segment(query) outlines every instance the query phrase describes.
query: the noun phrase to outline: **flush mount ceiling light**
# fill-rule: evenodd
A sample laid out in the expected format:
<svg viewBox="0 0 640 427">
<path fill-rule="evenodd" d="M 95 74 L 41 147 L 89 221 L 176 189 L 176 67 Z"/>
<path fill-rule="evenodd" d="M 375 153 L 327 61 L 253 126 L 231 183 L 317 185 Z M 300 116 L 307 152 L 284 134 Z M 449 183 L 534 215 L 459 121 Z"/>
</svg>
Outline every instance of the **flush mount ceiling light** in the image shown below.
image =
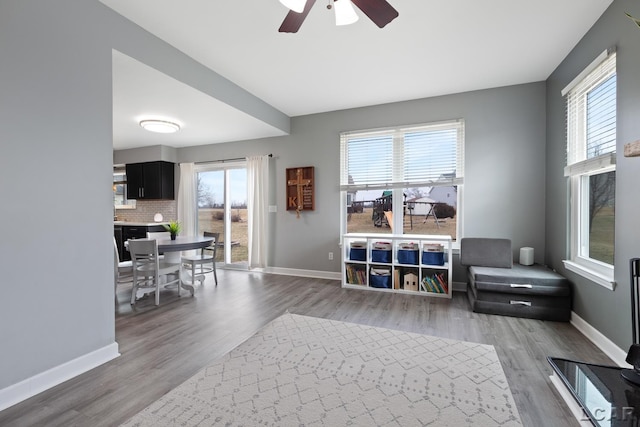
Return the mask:
<svg viewBox="0 0 640 427">
<path fill-rule="evenodd" d="M 353 3 L 370 19 L 381 29 L 394 19 L 400 15 L 386 0 L 328 0 L 329 2 L 327 9 L 335 8 L 336 20 L 336 25 L 347 25 L 358 21 L 358 16 L 353 8 Z M 296 33 L 299 29 L 309 13 L 316 0 L 280 0 L 280 2 L 290 9 L 282 24 L 278 32 Z"/>
<path fill-rule="evenodd" d="M 139 123 L 142 128 L 148 131 L 159 133 L 174 133 L 181 129 L 178 124 L 172 122 L 161 120 L 143 120 Z"/>
</svg>

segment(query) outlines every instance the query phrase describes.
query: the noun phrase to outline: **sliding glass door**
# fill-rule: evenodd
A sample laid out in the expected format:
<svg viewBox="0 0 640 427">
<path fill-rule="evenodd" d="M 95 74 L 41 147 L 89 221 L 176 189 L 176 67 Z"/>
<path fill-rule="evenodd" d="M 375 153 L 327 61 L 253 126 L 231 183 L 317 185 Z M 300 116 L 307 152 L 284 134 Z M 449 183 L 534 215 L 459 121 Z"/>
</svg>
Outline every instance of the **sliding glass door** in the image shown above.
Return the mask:
<svg viewBox="0 0 640 427">
<path fill-rule="evenodd" d="M 227 267 L 247 268 L 248 255 L 247 228 L 247 177 L 245 161 L 219 164 L 203 165 L 196 166 L 197 200 L 197 228 L 199 236 L 205 231 L 220 233 L 220 240 L 217 250 L 217 262 L 222 263 Z"/>
</svg>

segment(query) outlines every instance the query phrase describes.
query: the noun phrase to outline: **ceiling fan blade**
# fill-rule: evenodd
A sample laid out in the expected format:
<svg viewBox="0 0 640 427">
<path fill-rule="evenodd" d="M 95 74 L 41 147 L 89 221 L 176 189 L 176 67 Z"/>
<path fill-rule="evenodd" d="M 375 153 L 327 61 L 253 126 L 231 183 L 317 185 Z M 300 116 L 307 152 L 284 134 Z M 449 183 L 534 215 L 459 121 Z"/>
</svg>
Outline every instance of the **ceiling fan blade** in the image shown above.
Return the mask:
<svg viewBox="0 0 640 427">
<path fill-rule="evenodd" d="M 352 0 L 353 5 L 354 4 L 365 14 L 381 29 L 394 19 L 400 15 L 386 0 Z"/>
<path fill-rule="evenodd" d="M 279 32 L 296 33 L 299 29 L 306 18 L 310 10 L 314 4 L 316 0 L 307 0 L 304 10 L 300 13 L 295 12 L 290 10 L 284 20 L 279 29 Z"/>
</svg>

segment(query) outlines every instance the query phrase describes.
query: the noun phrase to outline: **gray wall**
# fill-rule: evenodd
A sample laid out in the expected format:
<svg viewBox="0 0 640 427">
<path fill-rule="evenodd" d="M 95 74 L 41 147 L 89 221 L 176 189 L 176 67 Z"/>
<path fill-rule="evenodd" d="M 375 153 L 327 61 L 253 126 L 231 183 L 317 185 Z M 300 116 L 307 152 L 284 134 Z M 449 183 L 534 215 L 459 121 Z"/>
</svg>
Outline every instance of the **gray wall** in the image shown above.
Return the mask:
<svg viewBox="0 0 640 427">
<path fill-rule="evenodd" d="M 0 388 L 1 389 L 115 342 L 113 283 L 112 194 L 111 48 L 96 26 L 90 25 L 85 17 L 95 15 L 96 3 L 83 1 L 62 0 L 54 2 L 32 1 L 0 2 L 0 139 L 2 146 L 0 161 L 0 220 L 4 226 L 0 246 L 0 269 L 2 273 L 0 305 Z"/>
<path fill-rule="evenodd" d="M 112 49 L 118 50 L 210 94 L 218 95 L 240 110 L 257 116 L 277 128 L 288 131 L 290 123 L 287 116 L 111 10 L 97 0 L 62 0 L 51 2 L 33 0 L 3 1 L 0 6 L 0 140 L 3 150 L 0 160 L 0 219 L 5 226 L 0 245 L 0 268 L 3 273 L 0 307 L 0 391 L 51 369 L 106 347 L 109 355 L 115 346 L 113 278 L 112 167 L 114 159 L 112 135 Z M 151 148 L 154 159 L 175 160 L 175 150 L 164 147 Z M 130 154 L 134 157 L 140 154 L 134 150 Z M 70 369 L 81 369 L 75 363 Z"/>
<path fill-rule="evenodd" d="M 466 154 L 463 227 L 465 236 L 491 236 L 512 238 L 515 255 L 520 246 L 534 246 L 537 261 L 542 263 L 545 249 L 544 233 L 545 84 L 541 82 L 426 99 L 311 115 L 292 118 L 291 136 L 178 149 L 178 159 L 182 162 L 193 161 L 198 162 L 273 153 L 272 168 L 276 177 L 271 186 L 271 204 L 277 204 L 278 212 L 271 215 L 270 245 L 271 253 L 269 265 L 273 267 L 340 272 L 339 132 L 345 131 L 464 118 L 466 125 Z M 285 211 L 285 169 L 298 166 L 314 166 L 316 183 L 316 211 L 303 213 L 297 220 L 295 213 Z M 456 268 L 455 281 L 465 281 L 461 268 Z M 333 261 L 327 260 L 329 251 L 336 255 Z"/>
<path fill-rule="evenodd" d="M 624 16 L 626 11 L 640 16 L 640 8 L 637 1 L 620 1 L 616 0 L 548 79 L 547 84 L 547 180 L 546 184 L 547 200 L 546 216 L 547 220 L 546 232 L 547 246 L 546 261 L 574 282 L 574 311 L 581 317 L 620 347 L 626 350 L 631 342 L 631 327 L 629 291 L 629 258 L 640 256 L 640 234 L 638 224 L 640 208 L 640 188 L 637 177 L 640 169 L 640 158 L 624 158 L 623 153 L 624 144 L 640 139 L 640 29 Z M 618 106 L 616 193 L 615 278 L 617 285 L 615 291 L 608 290 L 564 269 L 561 261 L 567 257 L 567 184 L 563 174 L 566 148 L 565 135 L 565 102 L 559 92 L 604 50 L 613 46 L 617 46 L 617 58 Z"/>
</svg>

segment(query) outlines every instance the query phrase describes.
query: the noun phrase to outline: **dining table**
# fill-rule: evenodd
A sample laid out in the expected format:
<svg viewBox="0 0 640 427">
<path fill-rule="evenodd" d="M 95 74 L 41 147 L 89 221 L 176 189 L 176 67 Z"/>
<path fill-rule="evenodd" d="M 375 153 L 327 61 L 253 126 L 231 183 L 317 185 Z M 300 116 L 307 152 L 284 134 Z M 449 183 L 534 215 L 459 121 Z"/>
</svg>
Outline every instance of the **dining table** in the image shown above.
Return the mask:
<svg viewBox="0 0 640 427">
<path fill-rule="evenodd" d="M 170 263 L 181 263 L 181 252 L 189 250 L 200 249 L 210 246 L 214 242 L 214 237 L 192 236 L 182 236 L 178 235 L 175 240 L 167 239 L 161 239 L 157 240 L 158 252 L 163 253 L 165 262 Z M 182 288 L 190 291 L 192 296 L 194 295 L 194 284 L 195 280 L 202 282 L 204 279 L 204 274 L 192 277 L 189 272 L 180 268 L 180 285 Z M 189 281 L 184 279 L 190 279 Z"/>
</svg>

